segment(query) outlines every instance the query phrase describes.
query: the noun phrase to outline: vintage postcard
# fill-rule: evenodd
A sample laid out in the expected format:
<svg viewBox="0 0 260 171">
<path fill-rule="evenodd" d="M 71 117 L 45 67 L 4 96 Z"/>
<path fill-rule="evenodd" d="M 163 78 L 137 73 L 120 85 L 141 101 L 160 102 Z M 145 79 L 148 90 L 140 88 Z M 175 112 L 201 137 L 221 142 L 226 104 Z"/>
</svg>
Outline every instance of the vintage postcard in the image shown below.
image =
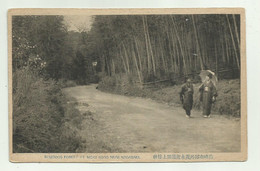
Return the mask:
<svg viewBox="0 0 260 171">
<path fill-rule="evenodd" d="M 10 162 L 174 162 L 247 161 L 247 104 L 245 10 L 241 8 L 205 8 L 203 9 L 12 9 L 8 10 L 9 48 L 9 126 Z"/>
</svg>

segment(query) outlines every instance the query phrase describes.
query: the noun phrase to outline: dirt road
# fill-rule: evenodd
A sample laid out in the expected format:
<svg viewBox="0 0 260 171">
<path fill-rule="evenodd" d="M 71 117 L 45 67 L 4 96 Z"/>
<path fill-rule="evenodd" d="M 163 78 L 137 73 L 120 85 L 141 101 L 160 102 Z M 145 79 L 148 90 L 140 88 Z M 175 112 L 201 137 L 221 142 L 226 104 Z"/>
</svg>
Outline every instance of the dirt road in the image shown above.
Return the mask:
<svg viewBox="0 0 260 171">
<path fill-rule="evenodd" d="M 202 152 L 236 152 L 240 151 L 240 119 L 230 119 L 218 115 L 214 115 L 210 118 L 203 118 L 200 111 L 192 111 L 192 118 L 186 118 L 183 109 L 179 107 L 175 107 L 164 104 L 158 103 L 152 100 L 134 97 L 129 97 L 101 92 L 96 89 L 96 85 L 91 85 L 87 86 L 80 86 L 63 89 L 66 93 L 76 99 L 78 108 L 86 118 L 83 122 L 83 126 L 80 135 L 86 139 L 84 152 L 169 152 L 173 153 L 182 152 Z"/>
</svg>

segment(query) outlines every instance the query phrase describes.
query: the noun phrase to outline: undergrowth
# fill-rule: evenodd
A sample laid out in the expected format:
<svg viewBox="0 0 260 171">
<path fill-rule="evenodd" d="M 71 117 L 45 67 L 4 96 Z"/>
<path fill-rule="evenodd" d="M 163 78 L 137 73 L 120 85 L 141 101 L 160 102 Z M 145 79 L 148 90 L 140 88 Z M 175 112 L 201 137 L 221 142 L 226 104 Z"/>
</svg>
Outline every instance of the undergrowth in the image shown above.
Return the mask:
<svg viewBox="0 0 260 171">
<path fill-rule="evenodd" d="M 179 98 L 179 93 L 182 85 L 166 85 L 168 86 L 162 85 L 152 85 L 148 87 L 143 87 L 136 83 L 132 81 L 131 76 L 123 75 L 115 75 L 111 77 L 107 76 L 100 80 L 98 87 L 101 91 L 104 91 L 118 94 L 148 98 L 150 98 L 160 102 L 167 103 L 173 105 L 182 106 Z M 232 80 L 219 80 L 217 87 L 218 95 L 217 100 L 212 107 L 212 111 L 219 114 L 223 114 L 238 117 L 240 117 L 240 79 L 234 79 Z M 201 103 L 199 100 L 199 93 L 198 88 L 201 83 L 196 83 L 198 84 L 194 84 L 194 103 L 193 105 L 194 109 L 201 109 Z"/>
<path fill-rule="evenodd" d="M 22 69 L 16 71 L 13 75 L 13 118 L 13 153 L 45 153 L 74 152 L 81 146 L 81 137 L 78 136 L 77 132 L 79 128 L 80 130 L 82 117 L 77 109 L 73 105 L 67 103 L 68 100 L 66 96 L 62 93 L 61 88 L 54 80 L 45 80 L 41 78 L 28 69 Z"/>
</svg>

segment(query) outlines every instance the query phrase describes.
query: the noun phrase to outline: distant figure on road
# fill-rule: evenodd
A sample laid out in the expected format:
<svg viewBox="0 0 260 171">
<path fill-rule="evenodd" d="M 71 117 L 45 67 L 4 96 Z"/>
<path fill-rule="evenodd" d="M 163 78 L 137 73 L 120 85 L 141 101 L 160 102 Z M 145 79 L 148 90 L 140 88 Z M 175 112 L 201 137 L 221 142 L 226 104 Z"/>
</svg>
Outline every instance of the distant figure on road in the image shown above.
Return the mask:
<svg viewBox="0 0 260 171">
<path fill-rule="evenodd" d="M 200 93 L 200 101 L 202 102 L 203 110 L 203 114 L 205 118 L 210 117 L 211 111 L 212 102 L 213 104 L 216 100 L 217 94 L 216 88 L 212 81 L 211 82 L 212 74 L 208 74 L 208 75 L 205 80 L 199 88 Z"/>
<path fill-rule="evenodd" d="M 189 79 L 186 79 L 186 82 L 183 86 L 182 84 L 181 90 L 179 94 L 180 94 L 180 99 L 183 105 L 183 107 L 186 112 L 186 117 L 190 118 L 192 108 L 193 104 L 193 92 L 194 94 L 193 84 L 191 83 L 191 79 L 187 78 Z"/>
</svg>

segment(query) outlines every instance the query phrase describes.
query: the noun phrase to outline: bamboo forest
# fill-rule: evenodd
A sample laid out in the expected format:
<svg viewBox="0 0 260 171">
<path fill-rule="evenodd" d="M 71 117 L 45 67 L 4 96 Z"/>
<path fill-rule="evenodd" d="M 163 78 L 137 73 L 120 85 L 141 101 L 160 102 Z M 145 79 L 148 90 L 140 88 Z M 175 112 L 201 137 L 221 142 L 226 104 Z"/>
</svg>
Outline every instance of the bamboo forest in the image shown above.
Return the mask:
<svg viewBox="0 0 260 171">
<path fill-rule="evenodd" d="M 124 16 L 96 16 L 91 29 L 88 35 L 88 39 L 89 45 L 86 50 L 88 55 L 98 61 L 99 70 L 111 76 L 117 73 L 122 73 L 134 75 L 139 82 L 145 82 L 170 78 L 175 79 L 185 76 L 198 74 L 202 70 L 210 69 L 218 74 L 223 78 L 228 77 L 234 78 L 239 76 L 240 62 L 240 19 L 239 15 L 158 15 L 136 16 Z M 227 70 L 232 73 L 231 75 L 221 74 Z"/>
</svg>

